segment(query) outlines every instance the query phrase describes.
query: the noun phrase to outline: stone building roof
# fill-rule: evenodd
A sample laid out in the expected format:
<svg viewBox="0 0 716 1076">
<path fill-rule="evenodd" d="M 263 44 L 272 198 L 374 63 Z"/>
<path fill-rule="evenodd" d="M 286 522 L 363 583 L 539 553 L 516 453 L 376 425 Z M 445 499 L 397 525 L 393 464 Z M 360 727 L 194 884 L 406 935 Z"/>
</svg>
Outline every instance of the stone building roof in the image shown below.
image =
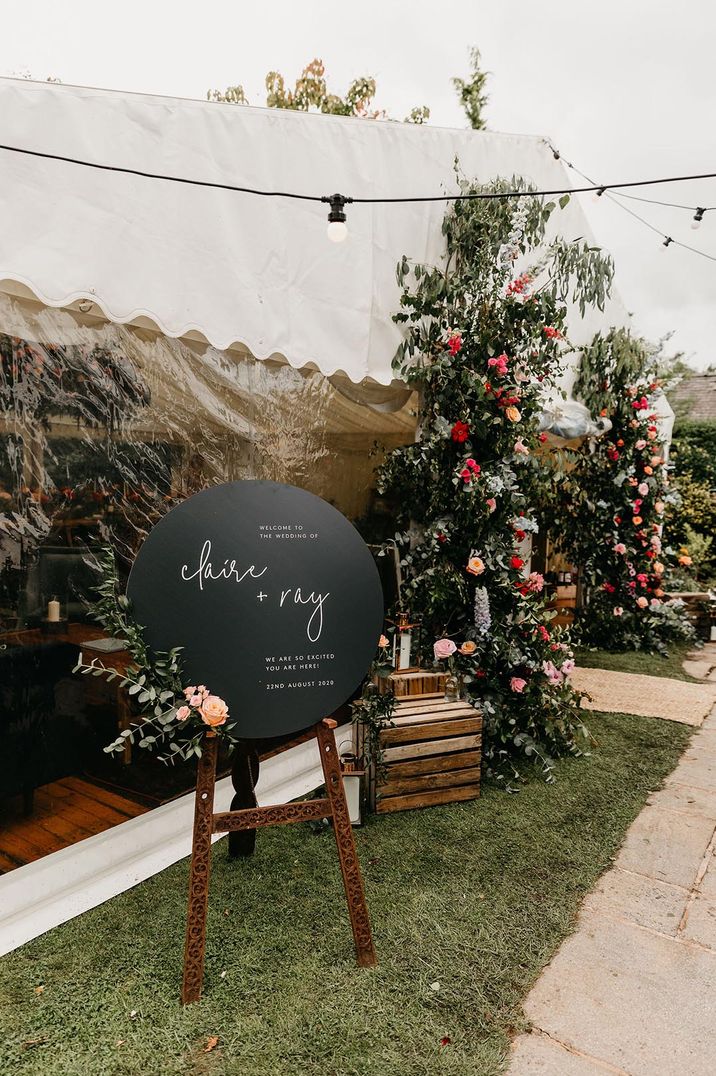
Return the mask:
<svg viewBox="0 0 716 1076">
<path fill-rule="evenodd" d="M 716 373 L 695 374 L 685 378 L 668 393 L 669 400 L 675 412 L 677 421 L 683 419 L 699 422 L 716 422 Z"/>
</svg>

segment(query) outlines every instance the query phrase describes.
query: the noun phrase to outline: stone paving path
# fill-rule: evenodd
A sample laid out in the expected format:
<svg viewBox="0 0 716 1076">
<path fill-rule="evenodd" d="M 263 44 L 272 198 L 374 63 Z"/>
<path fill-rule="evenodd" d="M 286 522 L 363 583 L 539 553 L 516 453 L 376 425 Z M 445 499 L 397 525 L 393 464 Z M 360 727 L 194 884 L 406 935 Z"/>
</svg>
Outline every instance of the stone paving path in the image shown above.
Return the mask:
<svg viewBox="0 0 716 1076">
<path fill-rule="evenodd" d="M 599 1076 L 605 1072 L 625 1076 L 706 1076 L 716 1072 L 716 708 L 703 724 L 662 790 L 653 794 L 630 830 L 614 865 L 584 902 L 576 932 L 564 943 L 527 998 L 523 1009 L 533 1025 L 532 1032 L 516 1038 L 508 1076 Z M 707 666 L 698 672 L 705 679 L 716 666 L 716 645 L 711 644 L 691 659 Z"/>
</svg>

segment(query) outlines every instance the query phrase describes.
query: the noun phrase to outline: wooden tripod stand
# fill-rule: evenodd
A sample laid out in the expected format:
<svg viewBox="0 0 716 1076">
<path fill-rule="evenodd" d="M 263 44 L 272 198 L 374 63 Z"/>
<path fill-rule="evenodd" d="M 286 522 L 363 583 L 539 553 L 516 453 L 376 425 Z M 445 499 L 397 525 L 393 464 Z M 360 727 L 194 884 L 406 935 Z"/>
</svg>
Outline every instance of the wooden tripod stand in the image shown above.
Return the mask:
<svg viewBox="0 0 716 1076">
<path fill-rule="evenodd" d="M 259 807 L 215 813 L 213 809 L 216 774 L 218 740 L 214 732 L 206 731 L 198 766 L 182 991 L 182 1003 L 187 1004 L 200 999 L 203 977 L 211 859 L 211 838 L 213 833 L 245 831 L 268 825 L 277 825 L 327 818 L 332 819 L 339 860 L 354 939 L 357 963 L 361 966 L 375 965 L 376 958 L 360 868 L 357 857 L 333 731 L 337 721 L 327 718 L 317 724 L 313 731 L 319 748 L 326 789 L 324 798 L 273 806 Z"/>
</svg>

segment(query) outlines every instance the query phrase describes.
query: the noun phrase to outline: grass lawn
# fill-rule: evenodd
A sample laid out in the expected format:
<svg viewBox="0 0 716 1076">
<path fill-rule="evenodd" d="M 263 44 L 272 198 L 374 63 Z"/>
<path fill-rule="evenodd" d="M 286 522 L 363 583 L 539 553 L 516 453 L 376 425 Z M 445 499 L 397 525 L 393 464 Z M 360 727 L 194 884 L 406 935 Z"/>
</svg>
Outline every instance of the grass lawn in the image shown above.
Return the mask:
<svg viewBox="0 0 716 1076">
<path fill-rule="evenodd" d="M 186 860 L 1 960 L 0 1072 L 20 1076 L 402 1076 L 491 1076 L 503 1070 L 511 1033 L 522 1027 L 521 1002 L 537 975 L 574 924 L 580 902 L 610 862 L 647 795 L 672 770 L 692 730 L 670 722 L 613 714 L 592 714 L 588 720 L 601 746 L 590 758 L 560 763 L 557 786 L 547 787 L 536 779 L 515 797 L 489 786 L 478 802 L 392 815 L 375 820 L 357 834 L 380 964 L 376 969 L 356 969 L 331 835 L 298 825 L 262 831 L 254 860 L 229 863 L 224 840 L 215 848 L 204 999 L 183 1010 L 178 1003 L 187 884 Z M 209 1036 L 218 1036 L 218 1045 L 206 1053 Z"/>
<path fill-rule="evenodd" d="M 583 667 L 600 668 L 614 671 L 666 677 L 691 682 L 697 682 L 683 671 L 682 664 L 687 652 L 694 649 L 694 644 L 671 645 L 667 657 L 640 651 L 617 653 L 601 650 L 575 649 L 575 657 L 577 664 Z"/>
</svg>

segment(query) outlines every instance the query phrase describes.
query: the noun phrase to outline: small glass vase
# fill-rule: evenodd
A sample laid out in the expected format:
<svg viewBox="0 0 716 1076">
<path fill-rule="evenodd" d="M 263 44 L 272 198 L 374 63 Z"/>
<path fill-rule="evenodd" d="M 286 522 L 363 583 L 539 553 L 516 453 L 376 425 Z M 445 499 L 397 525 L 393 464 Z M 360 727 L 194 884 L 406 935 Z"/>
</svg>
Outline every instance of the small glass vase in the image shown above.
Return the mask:
<svg viewBox="0 0 716 1076">
<path fill-rule="evenodd" d="M 452 702 L 459 701 L 460 695 L 460 682 L 457 676 L 453 674 L 449 674 L 445 680 L 444 697 L 445 701 Z"/>
</svg>

